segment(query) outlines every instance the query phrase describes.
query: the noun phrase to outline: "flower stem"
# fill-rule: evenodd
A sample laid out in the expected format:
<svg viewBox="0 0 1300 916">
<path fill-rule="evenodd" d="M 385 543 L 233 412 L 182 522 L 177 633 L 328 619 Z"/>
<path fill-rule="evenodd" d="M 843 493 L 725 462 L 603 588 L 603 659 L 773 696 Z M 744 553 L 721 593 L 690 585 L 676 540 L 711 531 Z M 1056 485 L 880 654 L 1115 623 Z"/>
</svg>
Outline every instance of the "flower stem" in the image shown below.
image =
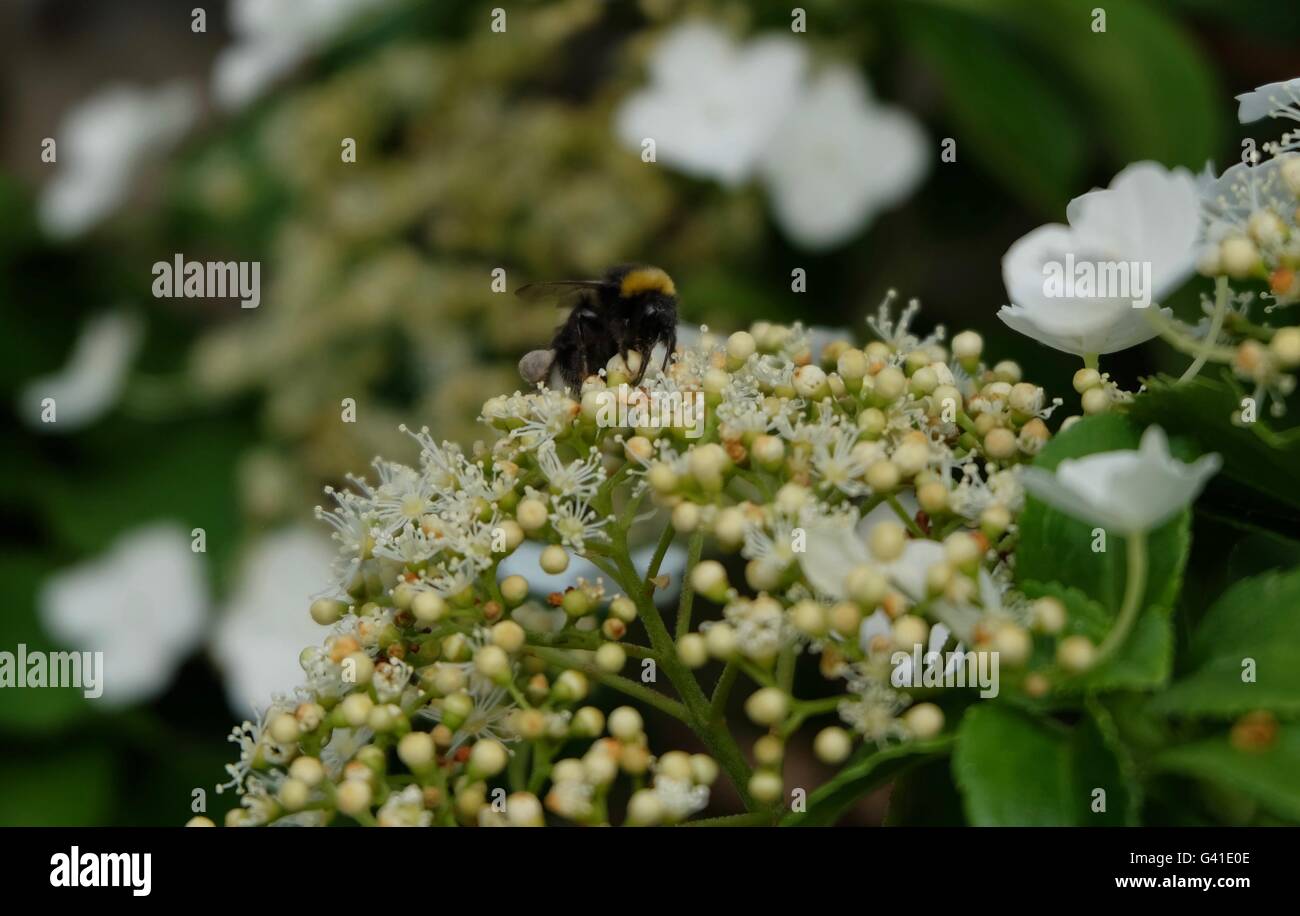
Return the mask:
<svg viewBox="0 0 1300 916">
<path fill-rule="evenodd" d="M 722 718 L 730 692 L 739 672 L 738 666 L 732 661 L 728 661 L 725 666 L 715 686 L 710 703 L 710 718 L 715 721 Z"/>
<path fill-rule="evenodd" d="M 1207 346 L 1196 357 L 1194 361 L 1187 369 L 1179 379 L 1180 383 L 1188 381 L 1196 377 L 1210 355 L 1211 348 L 1215 346 L 1226 315 L 1228 303 L 1230 298 L 1230 291 L 1226 277 L 1219 277 L 1216 282 L 1216 301 L 1209 330 L 1206 339 Z"/>
<path fill-rule="evenodd" d="M 1148 309 L 1146 315 L 1148 321 L 1156 329 L 1161 339 L 1180 352 L 1220 363 L 1231 363 L 1235 357 L 1235 348 L 1222 346 L 1206 341 L 1199 340 L 1181 331 L 1176 323 L 1163 316 L 1158 310 Z"/>
<path fill-rule="evenodd" d="M 689 576 L 684 574 L 680 586 L 680 599 L 675 624 L 675 637 L 680 640 L 690 629 L 693 607 L 694 589 Z M 688 549 L 688 556 L 685 570 L 689 571 L 698 564 L 702 552 L 703 536 L 704 532 L 702 528 L 695 532 L 690 541 Z"/>
<path fill-rule="evenodd" d="M 1125 591 L 1120 612 L 1113 626 L 1101 644 L 1092 667 L 1096 668 L 1111 658 L 1124 643 L 1135 622 L 1142 607 L 1145 593 L 1148 570 L 1146 531 L 1137 531 L 1127 536 L 1127 569 Z"/>
<path fill-rule="evenodd" d="M 895 513 L 904 523 L 915 538 L 924 540 L 928 537 L 923 530 L 919 527 L 915 521 L 906 511 L 899 502 L 895 496 L 891 494 L 886 498 L 889 504 Z"/>
<path fill-rule="evenodd" d="M 662 532 L 654 554 L 646 574 L 646 580 L 652 580 L 656 578 L 665 556 L 675 537 L 676 532 L 670 521 Z"/>
<path fill-rule="evenodd" d="M 1099 369 L 1099 353 L 1084 353 L 1083 358 L 1085 368 L 1096 370 Z"/>
<path fill-rule="evenodd" d="M 703 742 L 728 775 L 748 810 L 754 803 L 748 791 L 749 767 L 729 731 L 711 721 L 710 704 L 692 673 L 678 659 L 674 641 L 652 599 L 652 589 L 638 575 L 628 555 L 625 529 L 617 532 L 615 559 L 620 576 L 618 580 L 625 593 L 637 603 L 639 616 L 645 628 L 662 669 L 678 693 L 687 711 L 686 722 Z"/>
<path fill-rule="evenodd" d="M 690 724 L 688 710 L 681 703 L 648 688 L 630 679 L 604 671 L 594 665 L 580 660 L 568 652 L 543 646 L 529 645 L 526 651 L 555 666 L 579 671 L 596 681 L 646 703 L 686 724 Z"/>
</svg>

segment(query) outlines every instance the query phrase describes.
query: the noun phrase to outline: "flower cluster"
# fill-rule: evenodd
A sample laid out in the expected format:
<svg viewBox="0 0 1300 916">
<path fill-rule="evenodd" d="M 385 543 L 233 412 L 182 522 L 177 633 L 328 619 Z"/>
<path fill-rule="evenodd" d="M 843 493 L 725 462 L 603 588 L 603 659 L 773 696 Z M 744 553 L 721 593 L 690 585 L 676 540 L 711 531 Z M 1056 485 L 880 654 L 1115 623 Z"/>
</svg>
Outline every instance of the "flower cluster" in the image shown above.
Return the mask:
<svg viewBox="0 0 1300 916">
<path fill-rule="evenodd" d="M 943 328 L 923 337 L 912 329 L 915 302 L 894 317 L 892 296 L 869 323 L 876 339 L 860 348 L 845 337 L 820 344 L 802 327 L 760 323 L 724 338 L 702 329 L 662 372 L 654 359 L 637 390 L 646 398 L 701 393 L 708 410 L 701 436 L 673 427 L 639 428 L 604 425 L 602 407 L 635 376 L 639 354 L 616 358 L 577 393 L 545 387 L 487 400 L 480 419 L 497 434 L 466 451 L 420 430 L 418 468 L 376 459 L 374 480 L 358 480 L 318 514 L 332 526 L 339 550 L 332 590 L 311 604 L 311 616 L 332 634 L 300 657 L 307 679 L 296 697 L 277 701 L 259 724 L 245 723 L 232 736 L 242 749 L 230 783 L 244 795 L 231 823 L 320 822 L 339 812 L 365 824 L 536 823 L 545 815 L 580 823 L 608 823 L 610 788 L 621 773 L 632 783 L 623 818 L 632 824 L 675 823 L 706 807 L 713 779 L 723 770 L 750 807 L 769 812 L 784 798 L 783 746 L 805 720 L 823 719 L 813 745 L 823 761 L 839 763 L 862 741 L 875 745 L 935 737 L 946 725 L 940 705 L 915 699 L 912 650 L 948 659 L 946 674 L 965 673 L 980 652 L 996 652 L 1010 687 L 1038 697 L 1089 667 L 1096 653 L 1088 638 L 1066 634 L 1066 609 L 1054 598 L 1029 601 L 1012 587 L 1011 565 L 1024 498 L 1024 467 L 1051 437 L 1046 421 L 1057 406 L 1010 361 L 987 365 L 980 336 L 967 330 L 946 346 Z M 696 732 L 709 754 L 650 753 L 639 711 L 583 706 L 593 681 L 680 721 Z M 541 573 L 563 576 L 578 556 L 600 573 L 539 595 L 538 578 L 501 568 L 527 542 Z M 743 710 L 765 732 L 752 747 L 753 770 L 724 719 L 728 695 L 737 682 L 753 683 Z M 649 566 L 638 568 L 629 547 L 633 531 L 658 518 L 663 529 Z M 796 696 L 793 671 L 803 656 L 814 656 L 828 687 L 815 696 Z M 688 542 L 691 561 L 683 582 L 671 583 L 661 564 L 678 537 Z M 655 599 L 672 586 L 682 589 L 675 620 L 666 619 Z M 1197 471 L 1157 514 L 1182 504 L 1204 475 Z M 722 665 L 710 697 L 698 678 L 712 661 Z M 633 657 L 654 675 L 636 680 L 621 673 Z M 695 621 L 696 601 L 717 607 L 710 619 Z M 1139 459 L 1139 474 L 1167 473 Z M 581 756 L 557 758 L 576 744 Z"/>
<path fill-rule="evenodd" d="M 1164 652 L 1144 638 L 1179 560 L 1171 526 L 1225 462 L 1217 453 L 1182 462 L 1158 425 L 1138 431 L 1126 418 L 1090 419 L 1078 452 L 1051 447 L 1053 414 L 1061 405 L 1012 362 L 987 360 L 979 333 L 916 329 L 917 302 L 899 308 L 892 292 L 867 322 L 871 339 L 763 321 L 728 336 L 680 327 L 676 352 L 618 354 L 574 391 L 544 384 L 487 399 L 478 418 L 494 435 L 466 449 L 410 432 L 422 455 L 417 467 L 376 459 L 374 481 L 355 480 L 322 515 L 340 547 L 333 586 L 310 609 L 331 635 L 301 655 L 306 685 L 231 735 L 242 751 L 229 782 L 244 796 L 230 823 L 325 822 L 339 814 L 364 824 L 678 823 L 708 808 L 712 783 L 725 776 L 746 811 L 734 822 L 775 823 L 804 787 L 791 785 L 784 759 L 805 725 L 816 757 L 830 766 L 902 745 L 939 754 L 957 728 L 988 723 L 970 707 L 1003 693 L 1017 709 L 1043 711 L 1107 684 L 1139 655 Z M 1267 197 L 1253 193 L 1234 234 L 1188 174 L 1141 163 L 1070 207 L 1069 224 L 1032 233 L 1008 254 L 1009 325 L 1086 360 L 1073 379 L 1082 415 L 1128 410 L 1135 397 L 1098 368 L 1098 356 L 1160 335 L 1196 356 L 1184 379 L 1216 359 L 1243 373 L 1241 354 L 1253 346 L 1283 369 L 1300 363 L 1288 349 L 1299 330 L 1247 324 L 1228 280 L 1241 272 L 1201 253 L 1200 268 L 1216 277 L 1216 298 L 1204 333 L 1189 332 L 1167 311 L 1114 295 L 1039 296 L 1027 277 L 1053 257 L 1102 255 L 1155 266 L 1161 297 L 1191 274 L 1198 245 L 1248 241 L 1271 275 L 1290 267 L 1294 235 Z M 1070 524 L 1094 538 L 1122 537 L 1127 562 L 1121 580 L 1109 558 L 1058 571 L 1043 562 L 1046 541 Z M 653 712 L 688 728 L 704 753 L 651 753 L 643 712 Z M 704 405 L 701 422 L 640 407 L 688 400 Z M 621 694 L 634 703 L 605 714 L 593 689 Z M 729 721 L 732 694 L 759 736 Z M 1271 212 L 1284 224 L 1268 246 L 1260 227 Z M 1252 376 L 1277 394 L 1284 375 Z M 646 529 L 659 533 L 649 555 L 641 549 Z M 1280 176 L 1295 153 L 1278 147 Z M 1035 554 L 1043 581 L 1024 576 Z M 1290 302 L 1270 278 L 1276 306 Z M 1105 595 L 1087 579 L 1105 574 Z M 1060 544 L 1077 561 L 1086 548 Z"/>
</svg>

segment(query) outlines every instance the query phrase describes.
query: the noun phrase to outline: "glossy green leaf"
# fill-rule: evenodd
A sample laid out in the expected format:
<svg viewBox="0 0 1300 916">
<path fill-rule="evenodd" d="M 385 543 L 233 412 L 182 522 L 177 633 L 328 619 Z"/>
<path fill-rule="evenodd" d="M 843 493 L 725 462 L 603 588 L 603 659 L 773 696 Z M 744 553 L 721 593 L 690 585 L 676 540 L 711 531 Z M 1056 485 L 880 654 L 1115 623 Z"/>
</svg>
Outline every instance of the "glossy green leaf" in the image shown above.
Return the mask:
<svg viewBox="0 0 1300 916">
<path fill-rule="evenodd" d="M 1186 667 L 1190 672 L 1152 700 L 1153 710 L 1186 715 L 1233 716 L 1255 709 L 1269 709 L 1277 712 L 1300 713 L 1300 569 L 1283 574 L 1270 573 L 1238 583 L 1215 602 L 1193 634 Z"/>
<path fill-rule="evenodd" d="M 1119 739 L 1107 721 L 1104 731 L 1093 719 L 1085 719 L 1072 728 L 1000 704 L 990 703 L 973 706 L 964 717 L 953 756 L 953 771 L 963 796 L 967 820 L 976 826 L 1026 826 L 1115 825 L 1135 822 L 1137 801 L 1131 766 L 1117 758 L 1112 748 Z"/>
</svg>

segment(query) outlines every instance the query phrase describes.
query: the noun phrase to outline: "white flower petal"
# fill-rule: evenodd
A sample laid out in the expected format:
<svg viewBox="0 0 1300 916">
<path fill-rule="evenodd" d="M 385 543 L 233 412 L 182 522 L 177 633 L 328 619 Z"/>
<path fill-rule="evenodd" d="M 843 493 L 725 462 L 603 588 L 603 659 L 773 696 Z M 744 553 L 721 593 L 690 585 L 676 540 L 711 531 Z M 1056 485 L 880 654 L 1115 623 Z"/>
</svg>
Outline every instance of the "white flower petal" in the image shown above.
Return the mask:
<svg viewBox="0 0 1300 916">
<path fill-rule="evenodd" d="M 838 599 L 844 597 L 844 581 L 849 570 L 858 565 L 869 562 L 871 558 L 865 544 L 848 523 L 835 521 L 806 526 L 805 551 L 796 555 L 805 576 L 814 589 L 827 596 Z"/>
<path fill-rule="evenodd" d="M 37 429 L 48 432 L 72 432 L 93 422 L 110 409 L 119 399 L 131 364 L 139 347 L 142 335 L 141 322 L 136 315 L 124 312 L 111 312 L 93 318 L 84 325 L 65 366 L 58 372 L 33 379 L 25 384 L 19 399 L 19 411 L 25 422 Z M 54 399 L 55 423 L 43 423 L 44 402 L 46 398 Z"/>
<path fill-rule="evenodd" d="M 223 672 L 228 701 L 233 709 L 245 709 L 250 702 L 261 706 L 275 693 L 287 694 L 306 680 L 298 660 L 303 648 L 319 645 L 329 631 L 312 621 L 307 609 L 331 576 L 330 568 L 335 552 L 332 542 L 314 527 L 302 525 L 289 527 L 265 536 L 250 545 L 231 594 L 217 624 L 212 643 L 212 656 Z"/>
<path fill-rule="evenodd" d="M 175 82 L 152 90 L 112 85 L 85 100 L 65 115 L 55 138 L 58 143 L 58 162 L 56 175 L 43 189 L 37 211 L 43 229 L 54 237 L 67 238 L 86 232 L 106 217 L 128 196 L 135 176 L 146 160 L 173 147 L 198 116 L 198 95 L 195 88 L 184 82 Z"/>
<path fill-rule="evenodd" d="M 176 668 L 201 640 L 207 612 L 207 593 L 202 565 L 185 530 L 175 523 L 157 523 L 126 532 L 102 555 L 53 575 L 43 586 L 37 600 L 43 627 L 58 641 L 75 649 L 104 652 L 103 695 L 96 701 L 115 708 L 155 697 L 169 684 Z"/>
<path fill-rule="evenodd" d="M 1300 78 L 1263 85 L 1252 91 L 1235 96 L 1239 104 L 1238 118 L 1241 124 L 1251 123 L 1262 119 L 1281 109 L 1300 107 Z"/>
</svg>

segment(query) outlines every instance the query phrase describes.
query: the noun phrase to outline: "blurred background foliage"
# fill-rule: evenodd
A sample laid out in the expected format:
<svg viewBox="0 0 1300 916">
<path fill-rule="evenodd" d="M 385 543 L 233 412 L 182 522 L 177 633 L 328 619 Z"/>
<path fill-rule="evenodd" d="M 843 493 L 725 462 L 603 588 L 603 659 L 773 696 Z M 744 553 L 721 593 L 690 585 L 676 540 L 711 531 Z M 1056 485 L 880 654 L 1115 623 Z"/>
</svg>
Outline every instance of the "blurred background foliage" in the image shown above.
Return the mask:
<svg viewBox="0 0 1300 916">
<path fill-rule="evenodd" d="M 923 321 L 981 330 L 989 353 L 1021 360 L 1050 392 L 1066 392 L 1076 361 L 1006 331 L 993 315 L 1004 300 L 999 261 L 1009 244 L 1039 223 L 1063 220 L 1066 202 L 1139 158 L 1197 169 L 1241 156 L 1232 94 L 1300 73 L 1300 17 L 1282 0 L 1125 0 L 1105 5 L 1106 32 L 1091 31 L 1094 0 L 805 0 L 808 41 L 818 57 L 852 62 L 880 100 L 920 118 L 936 161 L 916 193 L 831 249 L 804 251 L 774 223 L 756 187 L 729 187 L 646 163 L 615 138 L 612 121 L 618 102 L 644 83 L 645 59 L 657 33 L 696 15 L 746 36 L 790 32 L 791 5 L 771 2 L 414 2 L 373 3 L 252 103 L 234 112 L 207 105 L 178 148 L 152 166 L 104 224 L 76 238 L 50 238 L 36 216 L 41 187 L 49 181 L 40 141 L 58 134 L 61 115 L 106 83 L 208 80 L 213 60 L 232 41 L 226 5 L 142 0 L 24 0 L 0 10 L 0 301 L 7 332 L 0 336 L 1 452 L 0 649 L 56 647 L 37 614 L 41 584 L 60 569 L 100 555 L 126 531 L 160 518 L 207 530 L 204 572 L 218 601 L 231 593 L 240 557 L 260 534 L 309 519 L 322 487 L 365 470 L 371 456 L 412 457 L 398 424 L 429 425 L 438 436 L 469 442 L 483 398 L 518 385 L 515 360 L 546 341 L 558 315 L 491 290 L 491 270 L 505 267 L 512 288 L 527 280 L 591 275 L 625 259 L 661 264 L 677 279 L 686 320 L 730 327 L 765 318 L 858 328 L 890 287 L 924 302 Z M 178 824 L 190 816 L 191 790 L 219 782 L 233 710 L 212 652 L 198 649 L 150 700 L 106 711 L 69 690 L 0 691 L 0 823 Z M 145 330 L 121 399 L 105 416 L 72 434 L 47 433 L 20 420 L 15 404 L 25 382 L 63 367 L 86 319 L 122 305 L 141 316 Z M 261 260 L 262 306 L 243 311 L 231 300 L 153 299 L 149 266 L 178 252 L 193 260 Z M 1109 366 L 1126 384 L 1156 368 L 1181 367 L 1181 358 L 1156 344 L 1117 355 Z M 1266 538 L 1243 562 L 1280 550 L 1279 563 L 1297 560 L 1289 545 Z M 1193 282 L 1172 305 L 1191 316 L 1200 296 Z M 356 138 L 358 162 L 340 162 L 339 137 Z M 504 35 L 487 28 L 495 5 L 512 17 Z M 358 400 L 358 422 L 338 422 L 343 397 Z M 207 32 L 190 32 L 190 7 L 206 8 Z M 956 139 L 956 162 L 937 163 L 943 139 Z M 791 292 L 793 269 L 807 270 L 807 293 Z M 304 616 L 307 597 L 276 612 Z"/>
</svg>

